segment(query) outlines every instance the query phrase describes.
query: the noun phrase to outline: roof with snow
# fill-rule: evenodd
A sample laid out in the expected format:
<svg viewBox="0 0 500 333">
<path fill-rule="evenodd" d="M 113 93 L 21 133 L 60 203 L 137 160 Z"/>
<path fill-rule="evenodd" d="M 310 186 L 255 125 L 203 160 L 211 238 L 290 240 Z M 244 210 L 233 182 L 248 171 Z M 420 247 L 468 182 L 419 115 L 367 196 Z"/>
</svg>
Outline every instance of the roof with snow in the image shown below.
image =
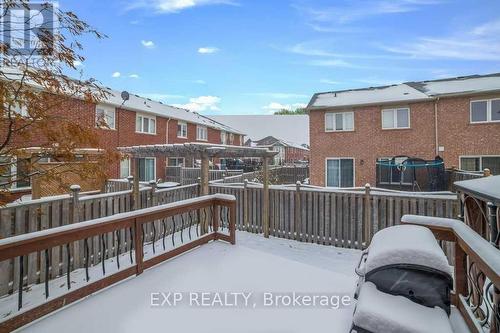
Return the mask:
<svg viewBox="0 0 500 333">
<path fill-rule="evenodd" d="M 305 150 L 309 150 L 308 148 L 300 144 L 292 142 L 285 140 L 279 139 L 273 136 L 268 136 L 264 138 L 256 141 L 254 141 L 250 140 L 246 142 L 246 145 L 254 147 L 268 147 L 272 146 L 276 144 L 280 144 L 284 146 L 289 147 Z"/>
<path fill-rule="evenodd" d="M 134 94 L 130 94 L 130 99 L 124 102 L 121 96 L 121 91 L 118 91 L 106 88 L 109 94 L 104 102 L 111 105 L 122 108 L 139 112 L 153 114 L 159 116 L 171 118 L 196 124 L 205 126 L 232 133 L 244 135 L 245 133 L 205 116 L 199 114 L 195 112 L 165 104 L 161 102 L 142 97 Z"/>
<path fill-rule="evenodd" d="M 307 108 L 312 109 L 331 107 L 344 107 L 368 105 L 388 104 L 402 102 L 413 102 L 429 100 L 433 100 L 438 97 L 458 95 L 478 94 L 489 92 L 500 91 L 500 72 L 495 74 L 466 76 L 447 79 L 434 80 L 413 82 L 409 82 L 387 86 L 373 87 L 357 89 L 318 93 L 313 96 Z"/>
<path fill-rule="evenodd" d="M 247 137 L 253 140 L 258 140 L 267 136 L 273 136 L 284 140 L 301 144 L 305 144 L 309 145 L 309 115 L 217 115 L 209 117 L 225 124 L 245 133 Z"/>
</svg>

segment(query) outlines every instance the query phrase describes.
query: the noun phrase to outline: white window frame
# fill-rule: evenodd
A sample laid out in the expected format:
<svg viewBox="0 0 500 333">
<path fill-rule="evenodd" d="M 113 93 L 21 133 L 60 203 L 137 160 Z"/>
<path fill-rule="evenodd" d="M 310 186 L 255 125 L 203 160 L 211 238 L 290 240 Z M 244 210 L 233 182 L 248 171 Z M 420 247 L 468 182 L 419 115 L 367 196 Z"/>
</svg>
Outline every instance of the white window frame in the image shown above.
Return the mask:
<svg viewBox="0 0 500 333">
<path fill-rule="evenodd" d="M 153 160 L 153 173 L 154 175 L 153 180 L 154 180 L 158 179 L 156 177 L 157 173 L 156 166 L 156 157 L 142 157 L 138 159 L 151 160 Z M 138 169 L 137 171 L 137 175 L 139 178 L 140 174 L 140 173 Z"/>
<path fill-rule="evenodd" d="M 354 188 L 356 185 L 355 181 L 356 179 L 356 159 L 353 157 L 328 157 L 326 158 L 325 159 L 325 167 L 324 171 L 325 187 L 334 188 L 342 188 L 340 187 L 336 187 L 328 186 L 328 170 L 327 166 L 329 160 L 352 160 L 353 162 L 353 181 L 352 183 Z M 340 167 L 339 169 L 339 180 L 340 178 Z"/>
<path fill-rule="evenodd" d="M 179 121 L 178 122 L 177 133 L 177 137 L 186 139 L 188 136 L 188 126 L 187 122 Z M 179 135 L 179 126 L 180 128 L 180 133 L 181 135 Z M 185 132 L 185 135 L 182 135 L 182 133 Z"/>
<path fill-rule="evenodd" d="M 325 132 L 351 132 L 355 130 L 355 127 L 354 112 L 350 111 L 346 112 L 326 112 L 324 118 L 324 126 Z M 336 115 L 338 114 L 342 114 L 342 125 L 343 129 L 341 130 L 337 130 L 336 127 Z M 352 129 L 345 129 L 346 127 L 345 114 L 351 114 L 352 118 Z M 330 114 L 333 118 L 332 127 L 332 129 L 327 129 L 327 119 Z"/>
<path fill-rule="evenodd" d="M 1 155 L 6 157 L 11 160 L 10 161 L 10 169 L 9 171 L 10 185 L 7 185 L 6 188 L 11 189 L 30 189 L 31 187 L 31 179 L 29 179 L 30 185 L 28 186 L 18 186 L 18 181 L 15 181 L 17 174 L 17 164 L 18 160 L 17 156 L 11 156 Z"/>
<path fill-rule="evenodd" d="M 196 134 L 196 140 L 201 141 L 208 141 L 208 128 L 205 126 L 197 125 Z M 205 136 L 206 137 L 200 137 L 200 130 L 204 130 Z"/>
<path fill-rule="evenodd" d="M 151 116 L 139 113 L 136 113 L 136 125 L 135 123 L 136 129 L 136 133 L 154 135 L 156 135 L 156 130 L 157 120 L 155 116 Z M 144 119 L 148 119 L 148 124 L 149 130 L 148 132 L 144 131 Z M 137 125 L 139 117 L 140 119 L 141 118 L 140 126 L 139 130 Z M 154 121 L 153 131 L 152 133 L 151 129 L 151 125 L 152 121 Z"/>
<path fill-rule="evenodd" d="M 101 104 L 97 104 L 95 108 L 96 127 L 103 129 L 110 129 L 115 130 L 116 128 L 116 108 L 112 106 Z M 104 118 L 103 119 L 99 119 L 97 112 L 98 108 L 99 109 L 103 110 L 103 114 Z M 108 123 L 108 117 L 112 114 L 113 121 L 112 126 Z M 98 125 L 100 121 L 104 122 L 107 126 Z"/>
<path fill-rule="evenodd" d="M 220 132 L 221 144 L 225 144 L 223 145 L 227 144 L 227 133 L 224 131 L 222 131 Z"/>
<path fill-rule="evenodd" d="M 493 98 L 489 99 L 485 99 L 471 100 L 470 103 L 469 114 L 470 118 L 469 119 L 471 124 L 477 124 L 492 123 L 496 123 L 500 122 L 500 120 L 492 120 L 492 102 L 495 101 L 500 101 L 500 98 Z M 472 104 L 475 102 L 486 102 L 487 106 L 487 114 L 486 112 L 487 117 L 486 121 L 473 121 L 472 118 Z"/>
<path fill-rule="evenodd" d="M 170 166 L 170 160 L 175 160 L 177 161 L 177 165 L 175 166 L 179 166 L 179 162 L 181 160 L 183 161 L 180 164 L 182 164 L 182 166 L 185 166 L 185 158 L 183 157 L 167 157 L 167 167 Z"/>
<path fill-rule="evenodd" d="M 230 145 L 234 145 L 234 135 L 233 133 L 229 133 L 229 143 Z"/>
<path fill-rule="evenodd" d="M 460 155 L 459 158 L 459 169 L 462 170 L 462 158 L 479 158 L 479 160 L 480 170 L 476 171 L 469 171 L 472 172 L 482 172 L 484 171 L 483 164 L 483 160 L 481 160 L 485 157 L 496 157 L 500 158 L 500 155 Z"/>
<path fill-rule="evenodd" d="M 381 112 L 381 126 L 382 130 L 393 130 L 406 129 L 410 129 L 411 127 L 411 109 L 408 107 L 397 107 L 395 108 L 382 109 Z M 402 109 L 406 109 L 408 114 L 408 126 L 406 127 L 398 127 L 397 124 L 397 111 Z M 383 122 L 383 116 L 384 112 L 392 112 L 393 118 L 393 127 L 384 127 Z"/>
<path fill-rule="evenodd" d="M 130 176 L 131 174 L 131 162 L 130 158 L 127 158 L 120 160 L 120 178 L 126 178 Z M 126 165 L 127 170 L 127 174 L 125 175 L 122 174 L 122 163 L 127 163 L 127 167 Z"/>
</svg>

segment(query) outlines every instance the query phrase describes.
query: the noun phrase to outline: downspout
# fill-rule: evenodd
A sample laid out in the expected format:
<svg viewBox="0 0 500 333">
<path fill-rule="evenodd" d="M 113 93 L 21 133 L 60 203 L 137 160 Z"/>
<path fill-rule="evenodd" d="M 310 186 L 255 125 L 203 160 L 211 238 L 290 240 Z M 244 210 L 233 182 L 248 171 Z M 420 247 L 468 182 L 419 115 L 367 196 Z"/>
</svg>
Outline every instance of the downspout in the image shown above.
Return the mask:
<svg viewBox="0 0 500 333">
<path fill-rule="evenodd" d="M 169 123 L 171 119 L 172 118 L 168 118 L 167 120 L 166 129 L 166 139 L 165 143 L 168 144 L 169 142 L 168 143 L 169 139 Z"/>
<path fill-rule="evenodd" d="M 438 130 L 438 107 L 439 97 L 437 97 L 434 104 L 435 131 L 435 146 L 436 156 L 439 156 L 439 149 Z"/>
</svg>

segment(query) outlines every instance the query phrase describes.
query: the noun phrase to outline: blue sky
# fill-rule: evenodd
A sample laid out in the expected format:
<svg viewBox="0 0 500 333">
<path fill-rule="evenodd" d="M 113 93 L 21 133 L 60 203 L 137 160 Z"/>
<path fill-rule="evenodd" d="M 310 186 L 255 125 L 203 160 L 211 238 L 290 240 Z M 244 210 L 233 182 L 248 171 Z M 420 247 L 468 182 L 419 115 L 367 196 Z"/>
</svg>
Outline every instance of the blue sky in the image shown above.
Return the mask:
<svg viewBox="0 0 500 333">
<path fill-rule="evenodd" d="M 500 72 L 500 2 L 496 0 L 380 0 L 358 1 L 266 0 L 107 0 L 63 1 L 59 4 L 63 10 L 71 10 L 110 38 L 98 41 L 85 38 L 83 55 L 87 58 L 80 68 L 86 76 L 93 77 L 110 87 L 135 93 L 207 114 L 268 114 L 281 107 L 292 108 L 306 104 L 314 92 L 383 85 L 413 80 L 422 80 L 464 75 Z"/>
</svg>

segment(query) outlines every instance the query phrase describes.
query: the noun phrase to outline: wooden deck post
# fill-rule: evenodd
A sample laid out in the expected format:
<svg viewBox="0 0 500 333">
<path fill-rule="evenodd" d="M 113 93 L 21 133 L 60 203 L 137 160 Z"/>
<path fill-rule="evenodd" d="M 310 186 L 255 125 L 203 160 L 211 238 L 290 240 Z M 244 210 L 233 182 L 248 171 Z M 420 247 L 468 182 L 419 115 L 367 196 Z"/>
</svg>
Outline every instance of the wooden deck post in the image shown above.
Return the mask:
<svg viewBox="0 0 500 333">
<path fill-rule="evenodd" d="M 365 247 L 368 247 L 370 243 L 371 239 L 371 232 L 372 228 L 371 221 L 371 202 L 370 195 L 371 187 L 369 183 L 367 183 L 366 185 L 365 183 L 364 212 L 364 220 L 365 242 Z"/>
<path fill-rule="evenodd" d="M 139 180 L 139 159 L 134 157 L 133 159 L 134 163 L 134 166 L 132 174 L 133 178 L 133 210 L 137 210 L 141 208 L 140 201 Z"/>
<path fill-rule="evenodd" d="M 201 194 L 202 196 L 210 194 L 209 193 L 209 159 L 208 155 L 203 155 L 201 159 Z"/>
<path fill-rule="evenodd" d="M 247 232 L 250 228 L 249 222 L 249 218 L 248 213 L 249 215 L 248 196 L 248 179 L 245 179 L 244 181 L 243 194 L 243 219 L 244 219 L 243 223 Z"/>
<path fill-rule="evenodd" d="M 263 204 L 262 211 L 262 222 L 264 237 L 269 238 L 269 157 L 263 157 L 263 195 L 262 200 Z"/>
</svg>

